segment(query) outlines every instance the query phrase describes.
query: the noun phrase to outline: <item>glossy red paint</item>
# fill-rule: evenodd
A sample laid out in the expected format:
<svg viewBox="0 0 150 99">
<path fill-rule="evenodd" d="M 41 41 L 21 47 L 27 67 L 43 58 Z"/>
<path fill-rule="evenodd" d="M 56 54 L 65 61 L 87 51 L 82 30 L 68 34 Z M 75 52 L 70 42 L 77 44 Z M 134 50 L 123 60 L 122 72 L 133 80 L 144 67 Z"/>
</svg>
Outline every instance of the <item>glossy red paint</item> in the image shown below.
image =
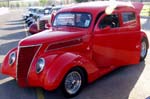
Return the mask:
<svg viewBox="0 0 150 99">
<path fill-rule="evenodd" d="M 92 82 L 98 78 L 119 67 L 124 66 L 130 64 L 135 64 L 139 63 L 140 58 L 141 44 L 142 39 L 147 37 L 145 33 L 141 31 L 139 15 L 136 10 L 137 5 L 135 4 L 136 7 L 134 8 L 127 3 L 121 2 L 116 2 L 117 6 L 112 14 L 118 15 L 118 21 L 119 26 L 114 28 L 107 27 L 102 29 L 99 25 L 102 21 L 107 15 L 104 12 L 107 7 L 112 3 L 109 2 L 92 2 L 88 3 L 83 3 L 75 5 L 71 7 L 62 9 L 57 13 L 70 12 L 86 12 L 92 14 L 92 22 L 88 28 L 66 27 L 68 26 L 58 27 L 52 27 L 52 30 L 47 30 L 32 36 L 26 38 L 20 41 L 18 49 L 14 49 L 9 52 L 6 56 L 2 65 L 1 69 L 3 74 L 6 74 L 14 77 L 18 77 L 16 72 L 18 69 L 17 61 L 11 68 L 8 64 L 8 58 L 11 52 L 15 51 L 19 55 L 22 53 L 19 48 L 24 48 L 39 46 L 39 49 L 36 50 L 32 60 L 27 60 L 28 57 L 24 56 L 25 57 L 23 61 L 27 62 L 31 61 L 29 65 L 28 72 L 25 72 L 27 76 L 23 79 L 27 79 L 23 83 L 26 83 L 26 86 L 34 86 L 41 87 L 48 90 L 53 90 L 57 88 L 61 84 L 62 80 L 68 71 L 74 67 L 79 67 L 84 71 L 87 78 L 88 83 Z M 135 13 L 135 20 L 128 22 L 123 22 L 122 13 L 125 12 L 131 12 Z M 36 65 L 39 58 L 45 58 L 45 66 L 41 72 L 39 73 L 36 72 Z M 23 53 L 29 54 L 32 53 L 27 51 Z M 27 67 L 22 67 L 22 71 Z M 23 84 L 18 81 L 19 85 Z M 72 44 L 71 46 L 70 41 Z M 140 9 L 137 10 L 140 11 Z"/>
<path fill-rule="evenodd" d="M 2 62 L 1 73 L 6 74 L 8 74 L 15 78 L 16 78 L 16 64 L 17 64 L 15 59 L 15 62 L 11 65 L 9 65 L 9 55 L 13 52 L 17 53 L 17 48 L 13 48 L 13 49 L 9 51 L 4 59 L 3 64 Z"/>
</svg>

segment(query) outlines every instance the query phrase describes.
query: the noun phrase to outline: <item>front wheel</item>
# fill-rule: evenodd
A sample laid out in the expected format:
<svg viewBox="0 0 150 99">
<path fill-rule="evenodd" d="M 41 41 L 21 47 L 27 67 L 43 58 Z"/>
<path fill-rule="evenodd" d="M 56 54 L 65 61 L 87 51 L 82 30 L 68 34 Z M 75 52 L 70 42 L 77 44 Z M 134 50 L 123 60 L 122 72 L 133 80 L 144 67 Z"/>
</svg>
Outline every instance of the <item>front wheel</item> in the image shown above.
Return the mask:
<svg viewBox="0 0 150 99">
<path fill-rule="evenodd" d="M 73 97 L 79 94 L 79 93 L 83 87 L 85 83 L 85 79 L 84 76 L 85 78 L 83 71 L 79 68 L 74 68 L 70 70 L 65 77 L 62 83 L 62 89 L 63 93 L 65 96 L 66 97 L 70 97 L 68 98 Z"/>
<path fill-rule="evenodd" d="M 143 39 L 141 43 L 141 50 L 140 57 L 140 61 L 143 61 L 145 58 L 147 54 L 148 46 L 147 39 Z"/>
</svg>

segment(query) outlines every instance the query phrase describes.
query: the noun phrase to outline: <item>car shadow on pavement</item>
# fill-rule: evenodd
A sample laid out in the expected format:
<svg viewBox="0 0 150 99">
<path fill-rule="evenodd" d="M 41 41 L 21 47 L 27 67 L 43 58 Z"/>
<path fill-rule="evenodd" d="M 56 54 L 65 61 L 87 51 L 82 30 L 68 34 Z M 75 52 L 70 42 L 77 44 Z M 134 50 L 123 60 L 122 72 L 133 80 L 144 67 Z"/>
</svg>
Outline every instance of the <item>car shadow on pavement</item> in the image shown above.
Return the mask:
<svg viewBox="0 0 150 99">
<path fill-rule="evenodd" d="M 21 39 L 25 37 L 25 31 L 20 31 L 22 32 L 12 33 L 7 35 L 1 36 L 0 35 L 0 39 L 5 40 L 12 40 Z M 21 36 L 21 34 L 22 34 L 22 35 Z M 17 37 L 17 38 L 16 39 L 16 37 Z"/>
<path fill-rule="evenodd" d="M 5 28 L 0 28 L 0 30 L 13 30 L 11 31 L 15 30 L 24 29 L 24 25 L 18 25 L 20 26 L 16 26 L 12 27 L 13 26 Z"/>
<path fill-rule="evenodd" d="M 7 20 L 6 25 L 19 25 L 24 24 L 24 20 L 22 19 L 18 19 L 20 20 L 14 20 L 8 21 Z"/>
<path fill-rule="evenodd" d="M 37 95 L 35 89 L 36 88 L 20 88 L 17 83 L 16 80 L 11 80 L 9 81 L 8 81 L 4 83 L 0 83 L 0 95 L 1 99 L 37 99 Z"/>
<path fill-rule="evenodd" d="M 7 43 L 0 45 L 0 55 L 6 55 L 8 51 L 15 47 L 17 47 L 19 40 L 15 41 Z"/>
<path fill-rule="evenodd" d="M 90 84 L 83 89 L 82 93 L 76 97 L 72 99 L 82 99 L 84 96 L 84 99 L 129 99 L 129 96 L 131 91 L 134 87 L 143 71 L 145 66 L 145 62 L 142 62 L 136 65 L 128 65 L 130 66 L 120 68 L 109 74 L 99 79 L 95 82 L 91 84 Z"/>
<path fill-rule="evenodd" d="M 20 22 L 25 20 L 21 19 L 16 19 L 18 20 L 14 20 L 6 21 L 9 23 Z"/>
<path fill-rule="evenodd" d="M 25 23 L 23 22 L 18 22 L 14 23 L 7 23 L 4 25 L 21 25 Z"/>
</svg>

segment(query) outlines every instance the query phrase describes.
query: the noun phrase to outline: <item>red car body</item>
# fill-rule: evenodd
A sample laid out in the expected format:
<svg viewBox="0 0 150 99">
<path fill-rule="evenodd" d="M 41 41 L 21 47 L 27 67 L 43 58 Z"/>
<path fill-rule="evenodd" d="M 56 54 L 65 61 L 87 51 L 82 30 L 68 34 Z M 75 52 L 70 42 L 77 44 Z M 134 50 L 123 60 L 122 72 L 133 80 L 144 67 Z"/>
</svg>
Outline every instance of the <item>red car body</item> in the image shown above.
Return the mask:
<svg viewBox="0 0 150 99">
<path fill-rule="evenodd" d="M 92 17 L 91 23 L 88 28 L 83 28 L 64 26 L 58 27 L 52 26 L 52 30 L 47 30 L 37 34 L 31 36 L 24 39 L 20 41 L 18 47 L 13 49 L 9 51 L 4 60 L 1 69 L 1 73 L 9 75 L 15 78 L 20 86 L 24 87 L 28 86 L 41 87 L 47 90 L 53 90 L 59 87 L 63 80 L 65 76 L 72 68 L 77 67 L 81 69 L 85 75 L 87 82 L 90 83 L 102 76 L 119 67 L 124 66 L 131 64 L 137 64 L 140 62 L 141 44 L 142 39 L 146 39 L 147 48 L 148 50 L 148 41 L 147 37 L 145 33 L 141 31 L 140 22 L 140 18 L 139 13 L 142 7 L 142 5 L 138 3 L 134 3 L 134 7 L 123 2 L 116 2 L 117 6 L 116 6 L 111 14 L 117 14 L 119 21 L 119 27 L 113 28 L 109 26 L 105 28 L 101 29 L 99 24 L 104 18 L 107 14 L 105 13 L 107 8 L 112 4 L 109 2 L 92 2 L 88 3 L 84 3 L 78 4 L 72 7 L 66 8 L 59 11 L 56 16 L 61 13 L 66 13 L 71 12 L 75 13 L 77 12 L 90 13 Z M 121 14 L 125 12 L 131 12 L 135 13 L 135 20 L 130 21 L 124 23 L 123 14 Z M 36 65 L 39 58 L 43 58 L 45 61 L 45 65 L 42 71 L 39 73 L 36 72 Z M 10 67 L 9 61 L 10 55 L 12 52 L 16 53 L 16 58 L 13 64 L 12 63 Z"/>
</svg>

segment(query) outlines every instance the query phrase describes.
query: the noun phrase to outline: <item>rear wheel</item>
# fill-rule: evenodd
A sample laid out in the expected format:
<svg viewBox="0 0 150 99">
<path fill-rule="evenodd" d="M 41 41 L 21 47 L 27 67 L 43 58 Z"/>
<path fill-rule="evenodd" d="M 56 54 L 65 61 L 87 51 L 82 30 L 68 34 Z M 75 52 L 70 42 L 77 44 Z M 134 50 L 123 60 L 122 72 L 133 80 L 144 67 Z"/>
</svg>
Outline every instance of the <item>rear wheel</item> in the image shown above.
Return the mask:
<svg viewBox="0 0 150 99">
<path fill-rule="evenodd" d="M 140 61 L 143 61 L 145 58 L 147 54 L 148 46 L 147 39 L 144 38 L 141 43 L 141 50 L 140 57 Z"/>
<path fill-rule="evenodd" d="M 61 85 L 63 93 L 65 97 L 70 97 L 68 98 L 73 97 L 79 94 L 79 93 L 83 87 L 85 83 L 85 77 L 83 71 L 79 68 L 74 68 L 70 70 L 65 77 L 62 83 L 62 87 Z"/>
</svg>

